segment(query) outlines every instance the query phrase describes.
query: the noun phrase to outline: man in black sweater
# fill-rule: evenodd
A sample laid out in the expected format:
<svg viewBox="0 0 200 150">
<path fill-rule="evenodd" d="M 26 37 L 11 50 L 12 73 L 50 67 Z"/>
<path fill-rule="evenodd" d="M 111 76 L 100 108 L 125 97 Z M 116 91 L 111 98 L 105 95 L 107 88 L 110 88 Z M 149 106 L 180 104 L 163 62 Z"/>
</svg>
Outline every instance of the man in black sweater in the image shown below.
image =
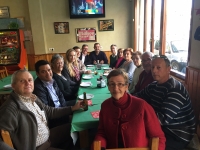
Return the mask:
<svg viewBox="0 0 200 150">
<path fill-rule="evenodd" d="M 183 85 L 177 80 L 170 76 L 170 62 L 167 57 L 163 55 L 159 56 L 155 55 L 152 60 L 151 69 L 152 75 L 155 81 L 151 83 L 147 86 L 141 91 L 135 94 L 139 97 L 143 99 L 149 103 L 154 109 L 156 113 L 161 124 L 162 129 L 165 134 L 166 140 L 166 150 L 181 150 L 185 148 L 189 143 L 193 137 L 195 130 L 195 119 L 193 110 L 190 98 L 187 91 Z"/>
<path fill-rule="evenodd" d="M 99 43 L 95 43 L 94 46 L 94 51 L 91 52 L 89 56 L 90 56 L 90 61 L 91 59 L 92 64 L 97 64 L 99 60 L 100 65 L 101 64 L 108 64 L 108 60 L 105 53 L 99 49 L 101 48 L 101 47 Z"/>
</svg>

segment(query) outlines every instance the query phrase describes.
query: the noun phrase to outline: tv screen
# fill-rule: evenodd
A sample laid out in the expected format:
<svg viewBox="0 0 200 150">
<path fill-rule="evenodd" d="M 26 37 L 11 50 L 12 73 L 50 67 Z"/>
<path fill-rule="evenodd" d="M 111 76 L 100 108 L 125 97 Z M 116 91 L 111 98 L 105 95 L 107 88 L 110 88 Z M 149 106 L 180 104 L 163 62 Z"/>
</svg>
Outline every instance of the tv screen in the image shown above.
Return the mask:
<svg viewBox="0 0 200 150">
<path fill-rule="evenodd" d="M 70 14 L 70 18 L 90 18 L 105 17 L 105 0 L 69 0 L 69 6 Z"/>
</svg>

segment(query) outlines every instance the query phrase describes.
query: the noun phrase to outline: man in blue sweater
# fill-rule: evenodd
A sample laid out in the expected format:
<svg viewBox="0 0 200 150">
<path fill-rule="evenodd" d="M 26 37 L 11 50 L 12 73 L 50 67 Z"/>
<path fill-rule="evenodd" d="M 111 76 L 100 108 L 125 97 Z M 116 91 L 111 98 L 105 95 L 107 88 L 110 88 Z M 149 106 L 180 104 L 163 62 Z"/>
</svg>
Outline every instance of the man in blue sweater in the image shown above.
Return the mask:
<svg viewBox="0 0 200 150">
<path fill-rule="evenodd" d="M 139 97 L 145 100 L 154 108 L 166 137 L 166 150 L 181 150 L 185 148 L 189 143 L 193 136 L 195 131 L 195 119 L 191 102 L 190 98 L 187 91 L 183 85 L 178 81 L 170 76 L 170 62 L 166 56 L 163 55 L 159 56 L 157 55 L 153 57 L 151 69 L 153 78 L 156 80 L 150 84 L 141 91 L 135 94 Z"/>
</svg>

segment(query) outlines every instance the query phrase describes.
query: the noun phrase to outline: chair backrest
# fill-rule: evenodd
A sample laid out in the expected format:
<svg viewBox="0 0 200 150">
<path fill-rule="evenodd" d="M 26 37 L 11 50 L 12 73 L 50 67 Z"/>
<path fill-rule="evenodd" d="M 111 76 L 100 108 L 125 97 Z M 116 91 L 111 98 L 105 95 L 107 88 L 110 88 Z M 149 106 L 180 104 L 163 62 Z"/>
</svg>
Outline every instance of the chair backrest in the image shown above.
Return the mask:
<svg viewBox="0 0 200 150">
<path fill-rule="evenodd" d="M 4 142 L 11 147 L 14 148 L 11 140 L 9 132 L 4 130 L 1 130 L 1 135 Z"/>
<path fill-rule="evenodd" d="M 149 147 L 139 148 L 121 148 L 107 149 L 105 150 L 158 150 L 159 140 L 159 138 L 157 137 L 155 137 L 151 139 Z M 94 150 L 101 150 L 101 141 L 94 141 Z"/>
<path fill-rule="evenodd" d="M 0 79 L 2 79 L 8 76 L 7 70 L 5 66 L 3 66 L 3 69 L 0 69 Z"/>
</svg>

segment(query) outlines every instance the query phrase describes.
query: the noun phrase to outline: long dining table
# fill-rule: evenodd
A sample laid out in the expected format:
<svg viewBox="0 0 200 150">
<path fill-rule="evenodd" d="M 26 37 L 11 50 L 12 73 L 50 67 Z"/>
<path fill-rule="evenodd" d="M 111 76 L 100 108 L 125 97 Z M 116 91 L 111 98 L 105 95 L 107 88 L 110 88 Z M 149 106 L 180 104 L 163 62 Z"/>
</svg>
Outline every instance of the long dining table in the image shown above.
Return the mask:
<svg viewBox="0 0 200 150">
<path fill-rule="evenodd" d="M 106 83 L 106 79 L 107 81 L 105 74 L 104 76 L 104 71 L 110 66 L 106 65 L 103 65 L 101 68 L 101 70 L 96 70 L 95 67 L 87 67 L 87 70 L 91 70 L 92 71 L 92 74 L 89 75 L 85 74 L 82 76 L 80 87 L 78 93 L 78 97 L 84 93 L 85 92 L 90 95 L 90 93 L 93 97 L 92 99 L 91 97 L 92 104 L 88 106 L 88 110 L 87 111 L 83 111 L 82 109 L 79 110 L 74 112 L 71 124 L 71 132 L 74 133 L 79 133 L 80 146 L 81 148 L 85 148 L 89 146 L 88 133 L 88 129 L 97 128 L 98 126 L 99 118 L 94 118 L 92 115 L 93 112 L 97 112 L 100 111 L 101 103 L 105 100 L 112 96 L 108 90 L 107 86 L 101 88 L 97 87 L 97 79 L 102 75 Z M 91 86 L 81 86 L 84 83 L 91 83 Z M 96 71 L 99 73 L 96 76 L 93 72 Z M 90 78 L 85 78 L 87 77 L 92 77 Z M 80 99 L 79 97 L 78 100 Z"/>
</svg>

